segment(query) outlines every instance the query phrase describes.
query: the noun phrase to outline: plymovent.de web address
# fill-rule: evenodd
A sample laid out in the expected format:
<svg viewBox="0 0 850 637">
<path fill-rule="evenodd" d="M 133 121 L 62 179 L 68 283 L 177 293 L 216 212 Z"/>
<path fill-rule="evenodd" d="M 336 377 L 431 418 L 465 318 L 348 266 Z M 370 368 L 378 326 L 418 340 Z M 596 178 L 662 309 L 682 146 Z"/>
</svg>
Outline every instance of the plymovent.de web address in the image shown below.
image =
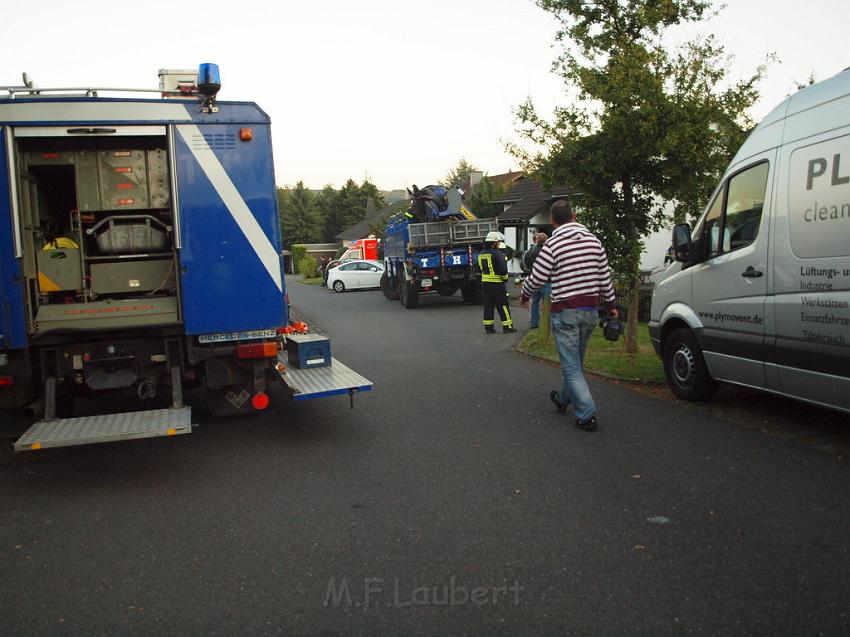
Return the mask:
<svg viewBox="0 0 850 637">
<path fill-rule="evenodd" d="M 763 323 L 763 317 L 756 315 L 731 314 L 722 312 L 699 312 L 700 319 L 706 319 L 721 323 L 730 322 L 753 324 L 759 325 Z"/>
</svg>

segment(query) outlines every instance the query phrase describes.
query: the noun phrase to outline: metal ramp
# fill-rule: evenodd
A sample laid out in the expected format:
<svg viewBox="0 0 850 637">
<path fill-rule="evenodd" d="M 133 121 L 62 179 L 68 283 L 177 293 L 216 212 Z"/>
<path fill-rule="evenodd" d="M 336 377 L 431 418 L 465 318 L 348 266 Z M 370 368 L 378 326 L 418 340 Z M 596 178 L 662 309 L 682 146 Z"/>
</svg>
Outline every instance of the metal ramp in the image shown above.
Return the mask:
<svg viewBox="0 0 850 637">
<path fill-rule="evenodd" d="M 191 406 L 114 414 L 38 421 L 13 444 L 16 451 L 20 451 L 109 442 L 191 433 Z"/>
<path fill-rule="evenodd" d="M 292 399 L 297 401 L 336 395 L 347 394 L 353 399 L 353 395 L 359 392 L 370 391 L 373 386 L 372 382 L 333 358 L 331 365 L 323 367 L 304 369 L 300 369 L 287 364 L 281 353 L 278 358 L 285 368 L 285 372 L 279 374 L 281 382 L 285 384 L 292 392 Z"/>
</svg>

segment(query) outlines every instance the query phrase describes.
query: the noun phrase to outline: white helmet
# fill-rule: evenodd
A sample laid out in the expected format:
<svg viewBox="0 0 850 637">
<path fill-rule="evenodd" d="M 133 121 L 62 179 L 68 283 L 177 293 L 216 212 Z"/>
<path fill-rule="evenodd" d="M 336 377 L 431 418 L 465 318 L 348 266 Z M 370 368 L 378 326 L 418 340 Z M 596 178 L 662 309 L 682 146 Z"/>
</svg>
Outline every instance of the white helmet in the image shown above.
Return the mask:
<svg viewBox="0 0 850 637">
<path fill-rule="evenodd" d="M 505 238 L 503 234 L 499 232 L 495 231 L 490 231 L 485 238 L 485 243 L 498 242 L 503 242 Z"/>
</svg>

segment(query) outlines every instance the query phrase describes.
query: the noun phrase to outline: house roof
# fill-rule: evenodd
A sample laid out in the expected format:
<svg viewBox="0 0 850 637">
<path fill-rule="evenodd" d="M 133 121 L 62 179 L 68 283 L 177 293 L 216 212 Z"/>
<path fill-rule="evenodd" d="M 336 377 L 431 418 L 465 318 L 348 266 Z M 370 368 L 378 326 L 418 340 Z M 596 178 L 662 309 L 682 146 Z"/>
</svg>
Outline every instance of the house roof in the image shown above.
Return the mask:
<svg viewBox="0 0 850 637">
<path fill-rule="evenodd" d="M 527 221 L 547 210 L 550 205 L 555 201 L 576 193 L 574 189 L 564 186 L 557 186 L 546 188 L 538 182 L 528 177 L 522 177 L 508 191 L 490 203 L 505 204 L 507 209 L 498 216 L 499 221 L 503 222 L 511 220 Z"/>
<path fill-rule="evenodd" d="M 486 178 L 495 186 L 509 187 L 514 182 L 523 177 L 524 173 L 520 171 L 514 171 L 496 175 L 491 175 L 485 174 L 482 179 Z M 469 194 L 472 189 L 468 180 L 464 185 L 461 186 L 465 193 Z"/>
<path fill-rule="evenodd" d="M 402 200 L 369 214 L 361 221 L 345 229 L 334 237 L 343 241 L 354 241 L 368 236 L 372 228 L 381 223 L 391 216 L 406 209 L 409 205 L 408 200 Z"/>
</svg>

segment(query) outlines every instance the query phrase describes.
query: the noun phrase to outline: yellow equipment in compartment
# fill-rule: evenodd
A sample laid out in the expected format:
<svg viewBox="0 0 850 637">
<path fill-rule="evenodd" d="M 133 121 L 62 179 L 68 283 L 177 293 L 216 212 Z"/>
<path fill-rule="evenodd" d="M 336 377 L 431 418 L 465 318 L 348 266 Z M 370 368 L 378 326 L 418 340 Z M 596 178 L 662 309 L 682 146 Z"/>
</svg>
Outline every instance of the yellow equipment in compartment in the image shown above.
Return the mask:
<svg viewBox="0 0 850 637">
<path fill-rule="evenodd" d="M 39 291 L 43 294 L 64 291 L 79 291 L 82 286 L 82 274 L 78 243 L 67 237 L 58 237 L 46 243 L 42 250 L 37 253 L 38 281 Z"/>
</svg>

